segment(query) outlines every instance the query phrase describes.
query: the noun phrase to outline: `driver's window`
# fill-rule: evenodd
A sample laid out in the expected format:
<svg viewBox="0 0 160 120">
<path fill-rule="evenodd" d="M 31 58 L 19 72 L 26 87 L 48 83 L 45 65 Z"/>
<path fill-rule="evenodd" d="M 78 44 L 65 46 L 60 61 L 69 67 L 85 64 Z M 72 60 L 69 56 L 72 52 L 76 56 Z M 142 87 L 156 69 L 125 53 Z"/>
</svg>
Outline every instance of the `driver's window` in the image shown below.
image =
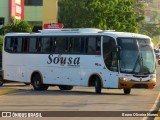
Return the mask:
<svg viewBox="0 0 160 120">
<path fill-rule="evenodd" d="M 115 51 L 114 50 L 116 46 L 116 44 L 114 38 L 106 36 L 104 36 L 103 39 L 103 56 L 105 64 L 108 69 L 112 71 L 118 71 L 117 67 L 118 65 L 117 59 L 115 59 L 114 54 L 115 56 Z"/>
</svg>

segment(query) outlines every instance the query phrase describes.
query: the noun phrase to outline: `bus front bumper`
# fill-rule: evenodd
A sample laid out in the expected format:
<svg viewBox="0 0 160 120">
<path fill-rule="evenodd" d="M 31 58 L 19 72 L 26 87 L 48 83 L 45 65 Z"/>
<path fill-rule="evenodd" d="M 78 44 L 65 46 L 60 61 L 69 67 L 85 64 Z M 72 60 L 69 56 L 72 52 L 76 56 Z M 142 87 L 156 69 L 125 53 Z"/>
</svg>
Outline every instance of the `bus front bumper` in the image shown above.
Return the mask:
<svg viewBox="0 0 160 120">
<path fill-rule="evenodd" d="M 149 81 L 143 82 L 145 81 L 140 82 L 142 81 L 129 81 L 125 79 L 119 79 L 119 81 L 118 88 L 121 89 L 126 89 L 137 88 L 152 89 L 153 89 L 156 84 L 156 80 Z"/>
</svg>

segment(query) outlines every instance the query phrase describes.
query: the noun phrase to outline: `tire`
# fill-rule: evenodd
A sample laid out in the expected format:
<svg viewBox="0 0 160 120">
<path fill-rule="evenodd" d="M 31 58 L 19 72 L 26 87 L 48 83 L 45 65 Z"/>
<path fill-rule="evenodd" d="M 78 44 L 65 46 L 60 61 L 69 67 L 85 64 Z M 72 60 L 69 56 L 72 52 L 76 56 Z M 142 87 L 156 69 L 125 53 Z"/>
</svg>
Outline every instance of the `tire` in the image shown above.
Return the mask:
<svg viewBox="0 0 160 120">
<path fill-rule="evenodd" d="M 122 89 L 124 90 L 124 94 L 127 94 L 125 95 L 130 94 L 131 90 L 132 89 Z"/>
<path fill-rule="evenodd" d="M 43 84 L 43 89 L 41 90 L 47 90 L 49 86 L 50 85 Z"/>
<path fill-rule="evenodd" d="M 44 85 L 42 82 L 42 80 L 39 74 L 34 74 L 36 75 L 33 75 L 32 79 L 32 83 L 34 90 L 40 90 L 38 91 L 47 90 L 49 86 L 48 85 Z"/>
<path fill-rule="evenodd" d="M 96 94 L 101 94 L 101 89 L 102 87 L 100 79 L 97 77 L 96 76 L 95 85 L 95 90 Z"/>
<path fill-rule="evenodd" d="M 67 85 L 60 85 L 58 86 L 60 90 L 72 90 L 73 88 L 73 86 Z"/>
<path fill-rule="evenodd" d="M 160 66 L 160 60 L 159 58 L 158 63 Z"/>
</svg>

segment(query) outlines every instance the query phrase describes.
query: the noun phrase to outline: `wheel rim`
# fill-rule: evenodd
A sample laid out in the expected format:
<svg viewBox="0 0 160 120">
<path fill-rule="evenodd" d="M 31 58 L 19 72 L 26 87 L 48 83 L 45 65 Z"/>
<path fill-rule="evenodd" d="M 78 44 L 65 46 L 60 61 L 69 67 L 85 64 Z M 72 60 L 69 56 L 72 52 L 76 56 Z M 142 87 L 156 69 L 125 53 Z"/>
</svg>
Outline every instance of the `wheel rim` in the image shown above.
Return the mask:
<svg viewBox="0 0 160 120">
<path fill-rule="evenodd" d="M 37 88 L 39 88 L 40 85 L 40 81 L 37 77 L 34 81 L 34 86 Z"/>
</svg>

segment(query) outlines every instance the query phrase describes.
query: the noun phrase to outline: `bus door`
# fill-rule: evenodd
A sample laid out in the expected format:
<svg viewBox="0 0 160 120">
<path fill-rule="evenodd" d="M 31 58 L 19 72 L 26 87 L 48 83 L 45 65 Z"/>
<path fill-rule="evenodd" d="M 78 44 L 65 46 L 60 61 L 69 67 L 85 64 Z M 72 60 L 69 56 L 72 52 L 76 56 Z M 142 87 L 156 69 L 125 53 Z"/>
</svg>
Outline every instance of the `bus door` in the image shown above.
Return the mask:
<svg viewBox="0 0 160 120">
<path fill-rule="evenodd" d="M 110 88 L 118 88 L 118 80 L 119 76 L 118 67 L 118 63 L 117 54 L 115 50 L 116 46 L 116 42 L 115 42 L 114 38 L 106 36 L 104 36 L 103 39 L 103 57 L 105 65 L 107 69 L 106 68 L 107 81 L 109 81 L 105 84 L 107 84 L 106 86 Z"/>
</svg>

